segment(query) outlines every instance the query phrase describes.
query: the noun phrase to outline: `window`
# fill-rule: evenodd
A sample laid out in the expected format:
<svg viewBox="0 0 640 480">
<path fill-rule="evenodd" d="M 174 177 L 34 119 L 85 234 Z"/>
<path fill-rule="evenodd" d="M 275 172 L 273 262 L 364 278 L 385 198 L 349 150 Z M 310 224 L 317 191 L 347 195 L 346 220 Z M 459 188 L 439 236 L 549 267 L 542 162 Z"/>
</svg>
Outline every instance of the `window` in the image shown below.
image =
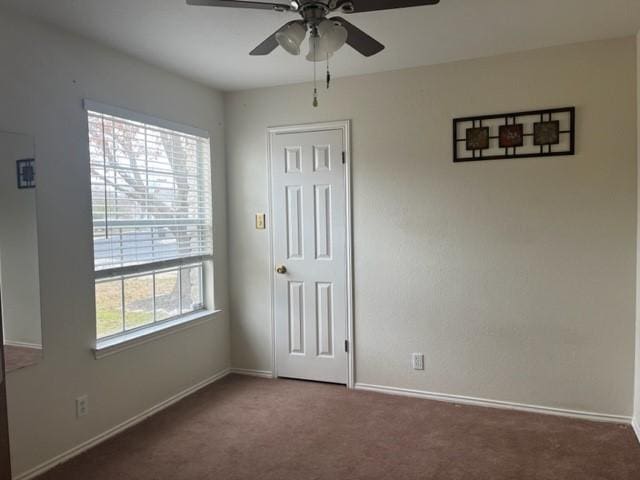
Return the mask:
<svg viewBox="0 0 640 480">
<path fill-rule="evenodd" d="M 173 320 L 205 308 L 206 275 L 212 256 L 212 207 L 209 142 L 206 133 L 160 121 L 151 121 L 137 114 L 87 102 L 92 196 L 97 338 L 103 339 Z"/>
</svg>

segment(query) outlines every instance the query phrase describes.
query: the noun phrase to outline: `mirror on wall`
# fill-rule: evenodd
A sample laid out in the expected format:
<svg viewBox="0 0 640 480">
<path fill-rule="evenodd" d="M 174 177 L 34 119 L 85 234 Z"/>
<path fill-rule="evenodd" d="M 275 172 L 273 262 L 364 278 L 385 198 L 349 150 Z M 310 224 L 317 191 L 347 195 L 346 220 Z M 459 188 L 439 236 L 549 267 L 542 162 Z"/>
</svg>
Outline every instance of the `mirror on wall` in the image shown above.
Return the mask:
<svg viewBox="0 0 640 480">
<path fill-rule="evenodd" d="M 0 132 L 0 289 L 2 301 L 2 327 L 3 331 L 5 370 L 10 372 L 36 364 L 41 360 L 43 352 L 40 307 L 35 177 L 35 155 L 33 138 L 27 135 Z"/>
</svg>

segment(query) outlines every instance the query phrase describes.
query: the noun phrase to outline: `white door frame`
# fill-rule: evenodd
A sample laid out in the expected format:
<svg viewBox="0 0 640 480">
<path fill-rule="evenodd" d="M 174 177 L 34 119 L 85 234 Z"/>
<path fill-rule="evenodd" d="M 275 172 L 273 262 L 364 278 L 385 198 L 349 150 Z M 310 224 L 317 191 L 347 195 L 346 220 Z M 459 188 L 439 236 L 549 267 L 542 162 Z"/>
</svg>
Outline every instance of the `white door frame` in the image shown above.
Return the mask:
<svg viewBox="0 0 640 480">
<path fill-rule="evenodd" d="M 275 311 L 275 290 L 274 271 L 275 267 L 274 246 L 273 203 L 272 180 L 272 134 L 290 134 L 319 131 L 334 130 L 341 130 L 343 137 L 345 169 L 344 170 L 346 190 L 345 194 L 346 224 L 347 237 L 346 242 L 347 277 L 346 288 L 347 308 L 346 331 L 348 344 L 347 361 L 347 388 L 351 389 L 355 388 L 355 358 L 353 300 L 353 273 L 352 252 L 353 248 L 352 223 L 351 163 L 351 120 L 269 127 L 267 131 L 268 183 L 269 207 L 269 223 L 270 233 L 269 237 L 270 267 L 269 275 L 270 283 L 270 307 L 272 347 L 272 378 L 277 378 Z"/>
</svg>

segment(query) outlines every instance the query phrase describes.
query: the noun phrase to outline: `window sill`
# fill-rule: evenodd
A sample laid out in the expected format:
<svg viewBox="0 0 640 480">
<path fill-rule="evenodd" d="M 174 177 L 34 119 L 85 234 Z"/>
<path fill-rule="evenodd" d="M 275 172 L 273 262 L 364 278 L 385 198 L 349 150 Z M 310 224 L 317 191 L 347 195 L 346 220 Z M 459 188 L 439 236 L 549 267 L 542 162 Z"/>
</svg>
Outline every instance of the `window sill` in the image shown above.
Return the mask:
<svg viewBox="0 0 640 480">
<path fill-rule="evenodd" d="M 153 325 L 146 328 L 123 334 L 119 336 L 97 341 L 93 351 L 96 359 L 100 359 L 163 337 L 200 325 L 213 319 L 222 310 L 202 310 L 159 325 Z"/>
</svg>

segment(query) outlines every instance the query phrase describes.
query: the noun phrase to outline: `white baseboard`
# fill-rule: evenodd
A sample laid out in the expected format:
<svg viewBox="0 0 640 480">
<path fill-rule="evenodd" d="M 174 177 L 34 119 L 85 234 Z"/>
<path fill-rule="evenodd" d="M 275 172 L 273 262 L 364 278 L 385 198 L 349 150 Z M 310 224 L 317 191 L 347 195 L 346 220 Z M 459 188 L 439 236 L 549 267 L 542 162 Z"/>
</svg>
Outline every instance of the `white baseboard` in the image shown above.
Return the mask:
<svg viewBox="0 0 640 480">
<path fill-rule="evenodd" d="M 8 346 L 29 348 L 41 350 L 43 349 L 42 345 L 39 344 L 23 342 L 13 341 L 5 339 L 4 344 Z"/>
<path fill-rule="evenodd" d="M 628 424 L 632 423 L 631 417 L 616 415 L 572 410 L 502 401 L 465 396 L 445 394 L 402 388 L 367 384 L 361 383 L 356 383 L 355 389 L 397 395 L 421 398 L 452 403 L 513 410 L 583 419 L 587 420 L 605 422 Z"/>
<path fill-rule="evenodd" d="M 273 379 L 273 374 L 271 371 L 255 370 L 251 369 L 231 368 L 230 373 L 242 375 Z"/>
<path fill-rule="evenodd" d="M 633 417 L 632 422 L 632 426 L 639 442 L 640 442 L 640 422 L 638 417 Z"/>
<path fill-rule="evenodd" d="M 15 477 L 14 480 L 30 480 L 42 474 L 58 465 L 67 461 L 79 455 L 89 449 L 130 428 L 151 416 L 163 410 L 203 388 L 225 377 L 230 373 L 230 369 L 224 369 L 216 374 L 196 384 L 144 411 L 139 414 L 104 432 L 70 449 Z"/>
</svg>

